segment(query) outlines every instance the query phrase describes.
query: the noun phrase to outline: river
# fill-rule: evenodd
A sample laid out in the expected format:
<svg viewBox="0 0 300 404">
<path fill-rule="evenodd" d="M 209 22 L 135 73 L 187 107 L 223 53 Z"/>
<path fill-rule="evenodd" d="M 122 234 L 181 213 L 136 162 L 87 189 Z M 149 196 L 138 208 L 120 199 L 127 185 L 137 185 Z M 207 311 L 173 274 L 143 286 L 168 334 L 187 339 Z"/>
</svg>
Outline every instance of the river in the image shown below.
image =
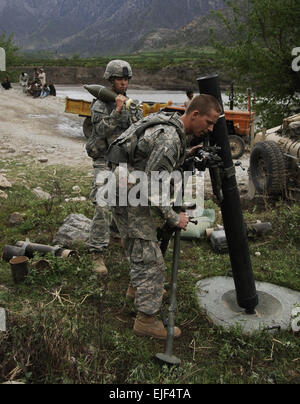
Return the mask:
<svg viewBox="0 0 300 404">
<path fill-rule="evenodd" d="M 128 89 L 127 94 L 130 98 L 146 102 L 156 102 L 167 103 L 172 100 L 173 105 L 183 105 L 187 98 L 184 91 L 168 91 L 148 90 L 144 90 Z M 75 99 L 80 99 L 89 101 L 93 101 L 93 96 L 86 90 L 80 85 L 56 85 L 57 96 L 63 98 L 67 97 Z M 224 106 L 228 106 L 228 95 L 222 94 Z"/>
</svg>

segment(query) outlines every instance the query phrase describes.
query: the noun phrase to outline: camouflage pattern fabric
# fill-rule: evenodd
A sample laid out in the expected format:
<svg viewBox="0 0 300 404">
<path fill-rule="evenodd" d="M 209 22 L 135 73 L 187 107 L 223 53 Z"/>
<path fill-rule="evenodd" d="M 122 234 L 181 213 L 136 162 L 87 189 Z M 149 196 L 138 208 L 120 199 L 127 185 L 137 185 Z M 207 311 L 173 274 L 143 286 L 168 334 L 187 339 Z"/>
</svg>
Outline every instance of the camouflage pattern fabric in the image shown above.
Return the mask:
<svg viewBox="0 0 300 404">
<path fill-rule="evenodd" d="M 166 221 L 172 226 L 176 226 L 179 221 L 179 217 L 170 206 L 159 206 L 154 208 L 150 206 L 117 206 L 112 208 L 112 213 L 124 242 L 126 254 L 130 262 L 130 274 L 133 287 L 135 291 L 135 305 L 137 310 L 149 315 L 153 315 L 159 311 L 161 305 L 165 275 L 165 267 L 164 260 L 157 241 L 157 217 L 161 221 L 160 225 Z M 172 171 L 178 169 L 182 162 L 182 156 L 185 156 L 185 136 L 183 124 L 181 127 L 181 137 L 175 127 L 166 125 L 157 125 L 146 130 L 144 134 L 138 140 L 135 153 L 135 162 L 139 169 L 144 165 L 144 170 L 149 177 L 152 171 Z M 120 167 L 116 166 L 114 172 L 117 185 L 119 185 Z M 121 189 L 117 188 L 117 198 L 120 194 Z M 129 167 L 129 172 L 136 168 Z"/>
<path fill-rule="evenodd" d="M 125 106 L 120 113 L 115 111 L 116 106 L 115 102 L 106 103 L 99 100 L 96 100 L 91 107 L 91 111 L 92 133 L 86 144 L 87 154 L 95 160 L 103 158 L 110 144 L 122 134 L 129 126 L 142 118 L 142 110 L 132 103 L 128 111 Z"/>
<path fill-rule="evenodd" d="M 101 184 L 97 184 L 96 181 L 98 174 L 103 170 L 107 170 L 107 164 L 103 159 L 101 163 L 100 159 L 95 167 L 94 165 L 94 177 L 91 191 L 90 195 L 90 199 L 95 207 L 94 211 L 94 215 L 91 227 L 90 232 L 89 240 L 87 244 L 91 252 L 98 252 L 102 249 L 107 247 L 109 243 L 110 238 L 109 223 L 109 207 L 107 206 L 103 207 L 97 206 L 96 199 L 96 195 L 98 190 L 98 186 L 101 186 Z"/>
<path fill-rule="evenodd" d="M 89 241 L 87 245 L 92 252 L 100 252 L 108 246 L 110 237 L 111 228 L 116 232 L 117 228 L 114 223 L 109 224 L 109 206 L 103 207 L 97 206 L 96 200 L 96 196 L 98 188 L 101 184 L 96 185 L 96 180 L 97 176 L 101 170 L 109 170 L 108 166 L 103 157 L 111 143 L 133 123 L 142 118 L 142 111 L 133 106 L 131 109 L 127 110 L 124 107 L 120 114 L 115 111 L 116 103 L 105 103 L 96 99 L 91 108 L 91 116 L 93 127 L 91 137 L 88 139 L 86 147 L 89 155 L 93 158 L 94 170 L 94 178 L 91 191 L 90 198 L 95 207 L 93 220 L 91 228 Z"/>
</svg>

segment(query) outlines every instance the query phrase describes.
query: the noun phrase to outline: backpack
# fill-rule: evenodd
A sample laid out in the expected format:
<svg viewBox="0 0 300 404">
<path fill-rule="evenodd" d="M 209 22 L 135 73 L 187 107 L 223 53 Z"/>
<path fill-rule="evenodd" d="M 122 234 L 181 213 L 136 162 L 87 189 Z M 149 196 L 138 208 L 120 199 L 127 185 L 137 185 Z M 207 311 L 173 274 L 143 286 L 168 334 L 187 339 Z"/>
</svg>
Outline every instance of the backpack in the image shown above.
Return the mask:
<svg viewBox="0 0 300 404">
<path fill-rule="evenodd" d="M 158 112 L 158 113 L 149 115 L 138 122 L 132 125 L 120 136 L 111 144 L 104 158 L 110 163 L 116 164 L 123 163 L 127 163 L 134 167 L 134 158 L 135 152 L 139 139 L 144 133 L 146 129 L 158 125 L 166 124 L 175 127 L 181 141 L 184 151 L 185 149 L 185 137 L 183 134 L 182 128 L 178 121 L 179 114 L 175 113 Z"/>
</svg>

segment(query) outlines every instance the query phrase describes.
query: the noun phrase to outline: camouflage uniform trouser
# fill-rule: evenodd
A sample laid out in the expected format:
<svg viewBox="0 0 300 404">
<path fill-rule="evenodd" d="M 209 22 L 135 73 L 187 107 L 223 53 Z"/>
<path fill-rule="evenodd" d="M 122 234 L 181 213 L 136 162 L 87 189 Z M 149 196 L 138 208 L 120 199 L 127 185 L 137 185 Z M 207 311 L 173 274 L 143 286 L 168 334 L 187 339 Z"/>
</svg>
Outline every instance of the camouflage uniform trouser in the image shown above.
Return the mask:
<svg viewBox="0 0 300 404">
<path fill-rule="evenodd" d="M 156 314 L 160 309 L 163 296 L 163 290 L 165 278 L 165 265 L 163 257 L 157 241 L 136 238 L 127 232 L 130 225 L 128 222 L 128 210 L 131 209 L 130 216 L 134 215 L 135 207 L 116 207 L 112 209 L 113 217 L 119 230 L 124 243 L 124 247 L 130 264 L 130 274 L 132 285 L 135 291 L 135 305 L 137 310 L 143 313 L 150 315 Z M 138 225 L 138 214 L 135 217 L 135 225 Z M 140 221 L 141 229 L 143 225 L 143 220 Z"/>
<path fill-rule="evenodd" d="M 97 165 L 94 166 L 94 177 L 91 191 L 90 195 L 90 199 L 95 206 L 94 215 L 90 231 L 89 239 L 87 245 L 91 252 L 100 252 L 109 245 L 111 231 L 117 233 L 118 233 L 118 229 L 113 221 L 110 225 L 109 213 L 109 209 L 110 210 L 108 206 L 98 206 L 97 204 L 96 197 L 99 185 L 97 185 L 96 180 L 99 173 L 103 171 L 108 171 L 107 163 L 104 159 L 103 161 L 97 161 Z"/>
</svg>

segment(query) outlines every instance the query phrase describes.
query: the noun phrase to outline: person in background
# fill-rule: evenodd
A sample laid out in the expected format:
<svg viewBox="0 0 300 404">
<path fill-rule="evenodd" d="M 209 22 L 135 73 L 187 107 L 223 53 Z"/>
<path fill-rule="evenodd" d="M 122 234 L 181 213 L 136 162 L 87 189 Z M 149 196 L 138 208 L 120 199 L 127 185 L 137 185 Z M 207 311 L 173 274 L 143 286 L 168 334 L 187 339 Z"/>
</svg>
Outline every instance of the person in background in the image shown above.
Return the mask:
<svg viewBox="0 0 300 404">
<path fill-rule="evenodd" d="M 34 68 L 33 77 L 32 81 L 34 81 L 38 79 L 39 79 L 39 72 L 37 68 Z"/>
<path fill-rule="evenodd" d="M 24 94 L 25 92 L 26 94 L 26 89 L 28 85 L 28 80 L 29 78 L 27 73 L 26 72 L 22 72 L 19 77 L 19 83 L 22 88 Z"/>
<path fill-rule="evenodd" d="M 55 87 L 53 83 L 49 83 L 49 88 L 50 92 L 49 95 L 56 96 L 56 91 Z"/>
<path fill-rule="evenodd" d="M 2 82 L 1 84 L 4 89 L 7 90 L 11 89 L 12 87 L 8 77 L 6 76 Z"/>
<path fill-rule="evenodd" d="M 41 68 L 39 71 L 38 77 L 41 83 L 42 87 L 45 86 L 46 82 L 46 74 L 44 70 L 44 69 Z"/>
<path fill-rule="evenodd" d="M 187 90 L 186 93 L 188 99 L 185 101 L 184 106 L 187 108 L 189 104 L 193 98 L 194 96 L 194 92 L 191 90 Z"/>
<path fill-rule="evenodd" d="M 42 88 L 40 96 L 40 98 L 44 98 L 48 96 L 49 94 L 50 96 L 50 89 L 47 83 L 46 83 Z"/>
</svg>

